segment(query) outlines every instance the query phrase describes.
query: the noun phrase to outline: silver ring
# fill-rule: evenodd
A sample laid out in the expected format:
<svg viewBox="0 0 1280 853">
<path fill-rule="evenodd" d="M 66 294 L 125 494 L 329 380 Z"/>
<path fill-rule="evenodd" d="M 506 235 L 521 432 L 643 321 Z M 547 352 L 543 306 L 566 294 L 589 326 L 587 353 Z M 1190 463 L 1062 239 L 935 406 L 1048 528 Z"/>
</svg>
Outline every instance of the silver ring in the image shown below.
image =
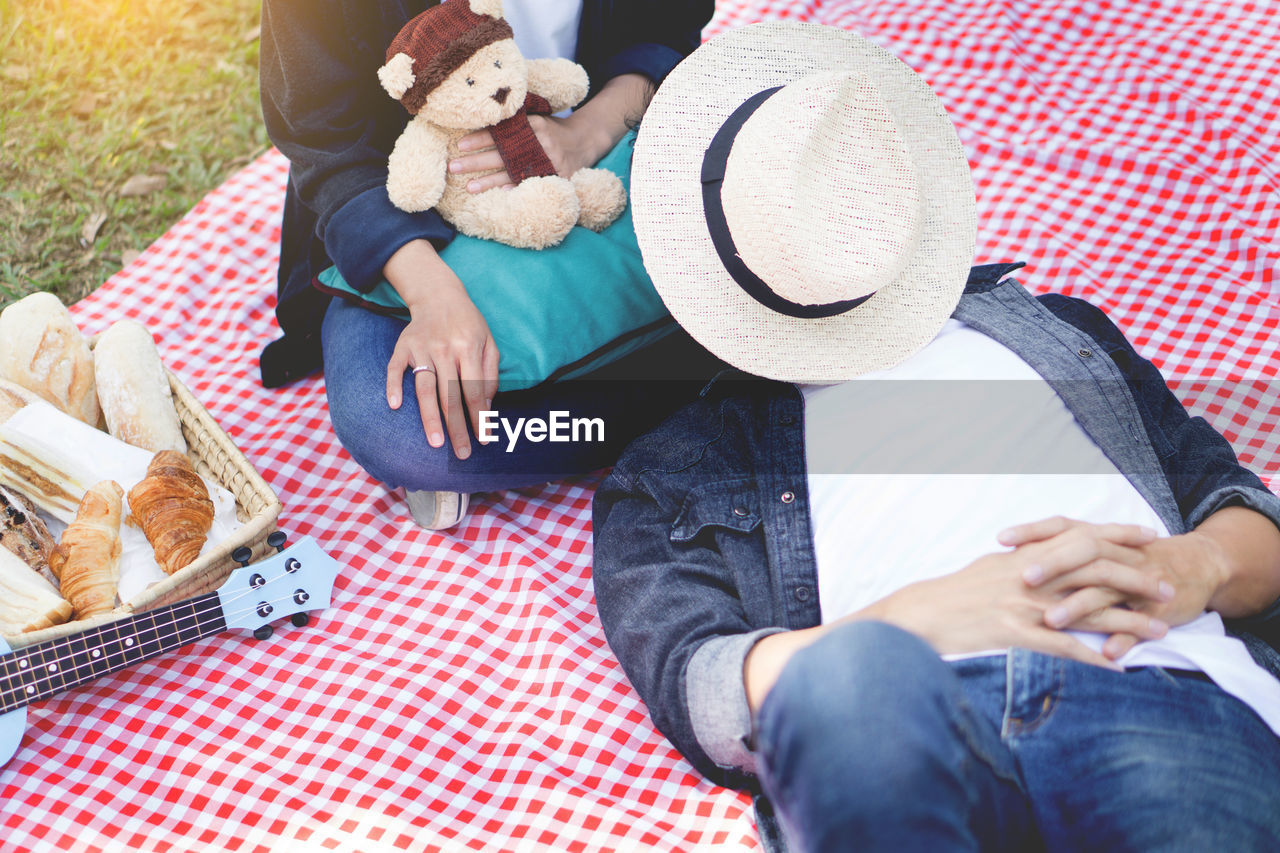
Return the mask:
<svg viewBox="0 0 1280 853">
<path fill-rule="evenodd" d="M 420 372 L 426 371 L 427 372 L 435 373 L 434 369 L 428 365 L 421 365 L 423 366 L 412 367 L 412 374 L 416 375 Z"/>
</svg>

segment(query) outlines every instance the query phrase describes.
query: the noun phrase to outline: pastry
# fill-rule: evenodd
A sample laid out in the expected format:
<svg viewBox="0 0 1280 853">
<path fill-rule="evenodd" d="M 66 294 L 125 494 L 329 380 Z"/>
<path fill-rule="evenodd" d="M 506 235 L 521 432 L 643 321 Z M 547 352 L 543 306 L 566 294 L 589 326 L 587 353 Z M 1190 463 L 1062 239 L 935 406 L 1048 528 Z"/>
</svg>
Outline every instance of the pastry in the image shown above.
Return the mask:
<svg viewBox="0 0 1280 853">
<path fill-rule="evenodd" d="M 96 394 L 92 354 L 87 342 L 58 298 L 47 292 L 36 292 L 10 305 L 0 313 L 0 379 L 6 379 L 32 391 L 63 411 L 95 427 L 100 417 Z"/>
<path fill-rule="evenodd" d="M 205 542 L 214 517 L 214 507 L 206 486 L 185 455 L 174 451 L 161 451 L 155 455 L 148 467 L 147 476 L 129 491 L 128 498 L 132 516 L 154 549 L 156 561 L 163 570 L 170 575 L 190 564 L 198 555 Z"/>
<path fill-rule="evenodd" d="M 0 634 L 12 636 L 28 631 L 39 630 L 64 622 L 72 615 L 72 605 L 60 596 L 56 588 L 9 551 L 0 547 Z"/>
<path fill-rule="evenodd" d="M 0 545 L 21 559 L 29 566 L 51 582 L 56 582 L 56 576 L 52 573 L 49 560 L 56 543 L 44 523 L 39 517 L 35 506 L 23 495 L 0 486 Z"/>
<path fill-rule="evenodd" d="M 97 338 L 94 348 L 94 368 L 98 398 L 109 433 L 124 442 L 154 452 L 169 449 L 186 453 L 187 447 L 166 374 L 150 332 L 140 322 L 123 320 L 115 323 Z"/>
<path fill-rule="evenodd" d="M 52 555 L 51 566 L 59 579 L 62 595 L 71 602 L 78 619 L 108 612 L 115 608 L 122 550 L 120 534 L 123 489 L 113 481 L 103 481 L 92 486 L 81 501 L 76 518 L 67 528 Z"/>
</svg>

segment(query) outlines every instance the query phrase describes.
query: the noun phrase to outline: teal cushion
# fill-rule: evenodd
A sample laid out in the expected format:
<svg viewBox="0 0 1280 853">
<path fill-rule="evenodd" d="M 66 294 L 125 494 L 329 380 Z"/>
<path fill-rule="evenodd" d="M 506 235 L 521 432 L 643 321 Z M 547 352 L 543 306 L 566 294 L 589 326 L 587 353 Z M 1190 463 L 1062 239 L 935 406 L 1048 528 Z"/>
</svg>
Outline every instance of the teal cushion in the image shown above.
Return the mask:
<svg viewBox="0 0 1280 853">
<path fill-rule="evenodd" d="M 618 219 L 600 233 L 575 226 L 560 245 L 542 250 L 522 249 L 459 234 L 440 254 L 465 285 L 470 296 L 487 323 L 500 353 L 499 390 L 506 391 L 578 376 L 617 359 L 670 333 L 676 327 L 644 269 L 629 206 Z M 385 278 L 367 293 L 352 289 L 332 266 L 318 276 L 318 287 L 374 310 L 408 318 L 407 308 Z M 629 174 L 635 131 L 624 137 L 598 165 L 617 174 L 629 191 Z"/>
</svg>

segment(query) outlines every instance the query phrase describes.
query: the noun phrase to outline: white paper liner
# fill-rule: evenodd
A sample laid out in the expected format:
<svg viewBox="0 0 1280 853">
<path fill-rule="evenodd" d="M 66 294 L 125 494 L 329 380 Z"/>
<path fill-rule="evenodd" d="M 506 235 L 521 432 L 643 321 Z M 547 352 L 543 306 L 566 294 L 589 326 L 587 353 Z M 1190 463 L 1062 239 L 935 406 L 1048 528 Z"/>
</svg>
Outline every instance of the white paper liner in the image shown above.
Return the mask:
<svg viewBox="0 0 1280 853">
<path fill-rule="evenodd" d="M 126 493 L 121 533 L 122 555 L 118 595 L 121 602 L 128 602 L 143 593 L 151 585 L 168 577 L 156 562 L 152 547 L 139 528 L 130 522 L 127 492 L 144 478 L 153 453 L 124 443 L 106 433 L 96 429 L 44 402 L 26 405 L 0 426 L 0 439 L 11 441 L 29 449 L 44 449 L 40 455 L 59 460 L 59 466 L 74 469 L 75 480 L 88 484 L 114 479 Z M 215 512 L 211 530 L 200 554 L 206 553 L 237 532 L 244 524 L 236 518 L 236 505 L 233 493 L 202 476 L 213 502 Z M 17 488 L 37 503 L 52 535 L 59 540 L 69 521 L 65 513 L 43 504 L 39 496 Z"/>
</svg>

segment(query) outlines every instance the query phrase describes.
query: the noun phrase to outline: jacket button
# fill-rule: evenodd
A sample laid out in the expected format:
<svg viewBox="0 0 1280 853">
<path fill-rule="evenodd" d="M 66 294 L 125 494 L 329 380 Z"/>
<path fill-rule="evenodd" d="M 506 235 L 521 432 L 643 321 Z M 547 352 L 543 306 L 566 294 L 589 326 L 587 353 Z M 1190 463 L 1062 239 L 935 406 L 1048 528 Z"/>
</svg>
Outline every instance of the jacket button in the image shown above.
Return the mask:
<svg viewBox="0 0 1280 853">
<path fill-rule="evenodd" d="M 803 602 L 807 601 L 811 597 L 811 592 L 810 588 L 803 586 L 795 588 L 794 595 L 797 600 Z"/>
<path fill-rule="evenodd" d="M 779 420 L 780 424 L 784 426 L 789 426 L 795 423 L 795 419 L 793 415 L 789 414 L 783 414 Z"/>
<path fill-rule="evenodd" d="M 1082 348 L 1078 350 L 1078 355 L 1083 358 L 1090 358 L 1093 354 L 1091 350 L 1087 348 Z"/>
<path fill-rule="evenodd" d="M 794 492 L 790 491 L 784 491 L 780 496 L 780 500 L 785 504 L 789 504 L 793 502 L 795 498 Z"/>
<path fill-rule="evenodd" d="M 749 514 L 747 508 L 743 506 L 735 506 L 732 511 L 736 517 L 745 518 Z"/>
</svg>

